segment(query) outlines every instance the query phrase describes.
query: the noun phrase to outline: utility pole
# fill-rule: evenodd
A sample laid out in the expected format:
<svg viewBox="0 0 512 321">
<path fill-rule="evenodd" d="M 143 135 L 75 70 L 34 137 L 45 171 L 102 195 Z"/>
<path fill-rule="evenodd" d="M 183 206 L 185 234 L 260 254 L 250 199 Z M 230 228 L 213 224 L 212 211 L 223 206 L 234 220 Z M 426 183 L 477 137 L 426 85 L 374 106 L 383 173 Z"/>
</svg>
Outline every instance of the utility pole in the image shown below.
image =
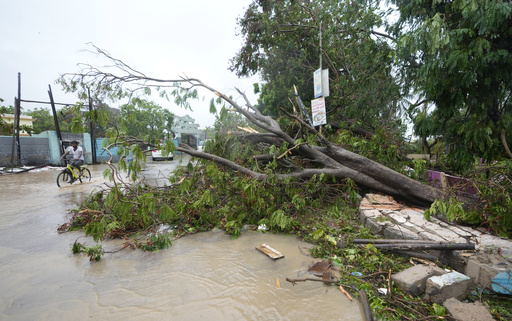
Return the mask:
<svg viewBox="0 0 512 321">
<path fill-rule="evenodd" d="M 65 154 L 64 153 L 64 148 L 62 142 L 62 137 L 59 124 L 56 110 L 52 92 L 51 87 L 52 86 L 48 85 L 49 89 L 48 92 L 52 109 L 54 120 L 55 127 L 57 135 L 59 142 L 59 147 L 61 155 Z"/>
<path fill-rule="evenodd" d="M 320 49 L 319 62 L 320 66 L 319 66 L 321 74 L 322 72 L 322 55 L 323 57 L 322 50 L 322 21 L 320 21 L 319 34 L 319 45 Z M 320 77 L 320 82 L 322 86 L 322 91 L 323 89 L 323 77 Z"/>
<path fill-rule="evenodd" d="M 21 108 L 21 73 L 18 73 L 18 98 L 15 97 L 15 110 L 13 122 L 13 134 L 11 154 L 11 168 L 15 165 L 13 164 L 20 165 L 21 163 L 21 152 L 20 147 L 19 128 Z M 15 153 L 16 155 L 16 162 L 15 159 Z"/>
<path fill-rule="evenodd" d="M 319 42 L 320 52 L 319 61 L 320 67 L 319 65 L 320 71 L 320 82 L 322 90 L 322 94 L 321 97 L 323 97 L 323 79 L 322 60 L 323 53 L 322 50 L 322 21 L 320 21 L 319 32 Z M 320 134 L 322 134 L 322 124 L 321 126 L 320 124 L 319 129 Z"/>
</svg>

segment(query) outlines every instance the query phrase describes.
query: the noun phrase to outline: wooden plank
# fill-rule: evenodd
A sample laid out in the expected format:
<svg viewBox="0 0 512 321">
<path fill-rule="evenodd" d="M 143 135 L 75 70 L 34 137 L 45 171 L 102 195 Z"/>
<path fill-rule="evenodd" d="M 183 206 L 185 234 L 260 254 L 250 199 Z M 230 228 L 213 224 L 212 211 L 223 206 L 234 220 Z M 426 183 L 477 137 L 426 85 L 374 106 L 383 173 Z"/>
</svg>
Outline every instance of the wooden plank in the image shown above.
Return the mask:
<svg viewBox="0 0 512 321">
<path fill-rule="evenodd" d="M 331 267 L 331 263 L 327 261 L 319 261 L 321 262 L 317 262 L 307 270 L 314 275 L 319 277 L 323 277 L 327 270 Z"/>
<path fill-rule="evenodd" d="M 258 247 L 256 247 L 257 250 L 265 254 L 271 258 L 271 259 L 276 260 L 284 257 L 284 255 L 278 251 L 266 244 L 262 244 Z"/>
</svg>

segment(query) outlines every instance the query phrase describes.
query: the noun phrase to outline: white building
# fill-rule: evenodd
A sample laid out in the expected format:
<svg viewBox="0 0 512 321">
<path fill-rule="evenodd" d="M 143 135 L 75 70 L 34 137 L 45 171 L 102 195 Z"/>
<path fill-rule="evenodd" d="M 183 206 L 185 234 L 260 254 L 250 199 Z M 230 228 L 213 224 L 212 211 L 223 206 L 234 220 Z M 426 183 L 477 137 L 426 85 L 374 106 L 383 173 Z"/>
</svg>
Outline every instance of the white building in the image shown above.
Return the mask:
<svg viewBox="0 0 512 321">
<path fill-rule="evenodd" d="M 174 133 L 175 133 L 176 137 L 181 137 L 181 134 L 195 134 L 197 138 L 198 136 L 202 131 L 199 128 L 200 125 L 195 123 L 195 119 L 191 117 L 188 115 L 183 116 L 179 116 L 175 115 L 174 119 L 174 123 L 172 127 L 171 128 Z"/>
</svg>

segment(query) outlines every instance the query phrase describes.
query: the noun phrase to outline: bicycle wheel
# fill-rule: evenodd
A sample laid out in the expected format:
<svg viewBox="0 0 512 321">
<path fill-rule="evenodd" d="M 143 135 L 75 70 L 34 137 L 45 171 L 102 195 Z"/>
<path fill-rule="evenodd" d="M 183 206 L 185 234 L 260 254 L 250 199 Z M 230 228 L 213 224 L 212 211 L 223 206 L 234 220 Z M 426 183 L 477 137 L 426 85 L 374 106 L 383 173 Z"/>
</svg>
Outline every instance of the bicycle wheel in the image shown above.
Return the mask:
<svg viewBox="0 0 512 321">
<path fill-rule="evenodd" d="M 70 174 L 64 171 L 62 171 L 57 177 L 57 183 L 58 187 L 61 187 L 61 185 L 64 185 L 70 182 L 71 180 Z"/>
<path fill-rule="evenodd" d="M 84 168 L 83 167 L 81 177 L 80 175 L 79 179 L 81 183 L 86 182 L 90 182 L 91 180 L 91 173 L 89 169 L 88 168 Z"/>
</svg>

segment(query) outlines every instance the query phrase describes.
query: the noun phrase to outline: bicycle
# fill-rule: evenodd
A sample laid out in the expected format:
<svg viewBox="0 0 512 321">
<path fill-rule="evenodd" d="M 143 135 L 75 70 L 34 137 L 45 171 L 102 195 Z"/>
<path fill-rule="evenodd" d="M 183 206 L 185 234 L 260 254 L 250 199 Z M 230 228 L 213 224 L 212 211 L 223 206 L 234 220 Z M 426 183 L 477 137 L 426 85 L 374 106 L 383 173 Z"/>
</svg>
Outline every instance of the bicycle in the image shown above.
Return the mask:
<svg viewBox="0 0 512 321">
<path fill-rule="evenodd" d="M 91 182 L 91 171 L 87 168 L 87 164 L 80 165 L 79 169 L 78 167 L 72 166 L 66 159 L 66 168 L 59 173 L 57 177 L 57 182 L 58 188 L 65 184 L 73 184 L 77 179 L 80 183 L 87 182 Z"/>
</svg>

